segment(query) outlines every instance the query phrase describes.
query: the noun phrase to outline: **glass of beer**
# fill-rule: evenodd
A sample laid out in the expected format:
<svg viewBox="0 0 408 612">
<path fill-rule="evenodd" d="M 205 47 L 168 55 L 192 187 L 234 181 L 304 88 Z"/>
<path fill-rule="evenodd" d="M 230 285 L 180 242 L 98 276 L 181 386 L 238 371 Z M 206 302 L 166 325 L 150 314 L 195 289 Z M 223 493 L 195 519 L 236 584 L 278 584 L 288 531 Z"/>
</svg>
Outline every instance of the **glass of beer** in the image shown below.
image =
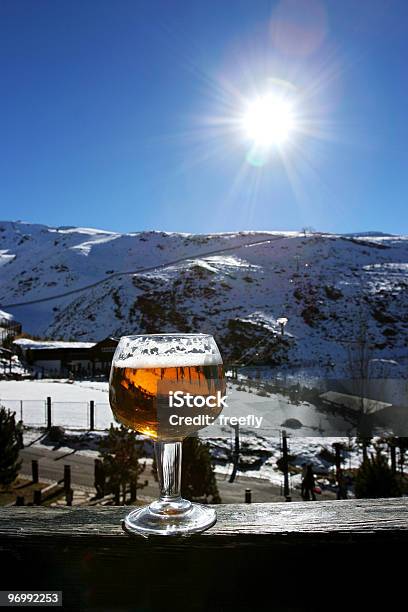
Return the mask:
<svg viewBox="0 0 408 612">
<path fill-rule="evenodd" d="M 182 440 L 215 421 L 222 408 L 226 390 L 222 358 L 212 335 L 176 333 L 126 336 L 121 338 L 113 358 L 109 384 L 110 403 L 116 419 L 129 428 L 149 437 L 154 441 L 160 496 L 158 500 L 146 507 L 134 509 L 125 519 L 124 527 L 127 532 L 145 535 L 182 535 L 204 531 L 216 522 L 216 514 L 213 508 L 183 499 L 180 494 L 181 476 Z"/>
</svg>

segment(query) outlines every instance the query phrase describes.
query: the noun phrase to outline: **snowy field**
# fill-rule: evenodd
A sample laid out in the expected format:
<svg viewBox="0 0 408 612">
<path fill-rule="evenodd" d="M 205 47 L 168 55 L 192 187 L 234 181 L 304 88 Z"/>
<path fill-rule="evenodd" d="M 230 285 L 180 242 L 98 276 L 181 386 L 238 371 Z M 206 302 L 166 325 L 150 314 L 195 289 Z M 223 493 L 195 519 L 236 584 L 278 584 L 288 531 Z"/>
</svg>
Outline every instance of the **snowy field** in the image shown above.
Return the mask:
<svg viewBox="0 0 408 612">
<path fill-rule="evenodd" d="M 83 435 L 89 424 L 89 400 L 95 401 L 97 429 L 108 428 L 114 421 L 108 401 L 108 382 L 53 380 L 39 380 L 37 381 L 0 381 L 0 404 L 16 412 L 18 419 L 22 401 L 24 424 L 31 427 L 25 432 L 25 443 L 42 444 L 37 427 L 45 425 L 45 401 L 48 396 L 52 398 L 53 416 L 53 423 L 64 426 L 72 443 L 75 447 L 75 437 L 82 436 L 77 452 L 97 456 L 97 444 L 100 434 L 88 434 L 84 440 Z M 234 389 L 231 394 L 227 414 L 242 416 L 251 411 L 259 415 L 265 415 L 267 406 L 270 410 L 269 419 L 262 431 L 242 428 L 240 432 L 241 439 L 242 463 L 245 467 L 242 475 L 267 479 L 280 486 L 283 474 L 276 468 L 276 461 L 281 455 L 279 432 L 282 428 L 279 423 L 289 415 L 302 419 L 311 426 L 319 418 L 314 407 L 305 403 L 285 407 L 286 399 L 282 397 L 266 398 Z M 297 432 L 289 432 L 289 453 L 294 456 L 293 463 L 299 467 L 306 462 L 311 462 L 319 472 L 328 473 L 332 467 L 320 457 L 322 447 L 330 449 L 334 441 L 341 441 L 348 445 L 350 440 L 346 437 L 316 437 L 306 427 L 301 436 Z M 230 473 L 232 468 L 230 460 L 234 434 L 232 428 L 207 428 L 202 435 L 210 443 L 213 455 L 217 462 L 216 469 L 217 473 Z M 356 448 L 352 448 L 346 455 L 346 467 L 357 467 L 362 460 Z M 292 484 L 296 485 L 298 477 L 294 476 Z"/>
<path fill-rule="evenodd" d="M 66 379 L 44 379 L 42 380 L 16 381 L 9 380 L 0 381 L 0 400 L 18 399 L 25 400 L 45 400 L 48 395 L 55 401 L 87 401 L 91 400 L 108 402 L 108 382 L 80 381 L 70 381 Z"/>
<path fill-rule="evenodd" d="M 63 379 L 59 380 L 46 379 L 42 380 L 12 381 L 0 381 L 0 404 L 16 412 L 17 418 L 21 418 L 26 426 L 38 426 L 45 425 L 45 415 L 46 397 L 52 397 L 52 418 L 53 424 L 63 426 L 67 428 L 80 428 L 87 429 L 89 425 L 89 403 L 92 399 L 95 403 L 95 425 L 97 429 L 104 429 L 109 427 L 111 422 L 114 422 L 108 399 L 108 383 L 88 381 L 74 382 Z"/>
<path fill-rule="evenodd" d="M 109 404 L 107 382 L 56 380 L 42 379 L 44 380 L 0 381 L 0 403 L 16 413 L 26 426 L 36 426 L 45 424 L 45 406 L 47 396 L 52 398 L 52 423 L 68 428 L 81 428 L 85 429 L 89 427 L 89 403 L 92 399 L 95 404 L 96 429 L 107 429 L 114 420 Z M 286 427 L 286 423 L 295 422 L 297 426 L 297 436 L 340 435 L 349 435 L 351 428 L 350 423 L 341 416 L 323 413 L 307 402 L 292 403 L 287 397 L 277 394 L 267 397 L 243 390 L 238 385 L 228 385 L 228 407 L 223 410 L 222 416 L 227 419 L 234 417 L 238 418 L 255 417 L 259 425 L 255 428 L 249 420 L 247 425 L 241 425 L 241 434 L 269 437 L 278 436 L 282 428 Z M 214 438 L 222 437 L 231 438 L 231 426 L 214 425 L 203 431 L 203 437 Z"/>
</svg>

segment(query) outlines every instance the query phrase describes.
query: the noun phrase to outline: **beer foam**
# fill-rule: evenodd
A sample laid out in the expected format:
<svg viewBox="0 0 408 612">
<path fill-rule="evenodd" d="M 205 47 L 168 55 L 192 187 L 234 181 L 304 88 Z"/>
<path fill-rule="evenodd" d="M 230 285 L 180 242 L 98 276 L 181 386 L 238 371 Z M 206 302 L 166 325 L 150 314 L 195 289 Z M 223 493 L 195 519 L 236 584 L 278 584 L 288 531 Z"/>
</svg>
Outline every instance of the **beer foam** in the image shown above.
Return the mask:
<svg viewBox="0 0 408 612">
<path fill-rule="evenodd" d="M 222 359 L 218 348 L 212 336 L 193 334 L 176 336 L 157 335 L 126 337 L 122 338 L 113 357 L 112 366 L 118 368 L 132 368 L 136 369 L 147 368 L 188 367 L 222 365 Z"/>
<path fill-rule="evenodd" d="M 222 360 L 220 355 L 219 357 L 200 354 L 195 355 L 189 354 L 178 354 L 180 355 L 156 356 L 136 356 L 125 359 L 115 359 L 112 363 L 115 368 L 132 368 L 136 369 L 153 368 L 186 367 L 203 366 L 222 365 Z"/>
</svg>

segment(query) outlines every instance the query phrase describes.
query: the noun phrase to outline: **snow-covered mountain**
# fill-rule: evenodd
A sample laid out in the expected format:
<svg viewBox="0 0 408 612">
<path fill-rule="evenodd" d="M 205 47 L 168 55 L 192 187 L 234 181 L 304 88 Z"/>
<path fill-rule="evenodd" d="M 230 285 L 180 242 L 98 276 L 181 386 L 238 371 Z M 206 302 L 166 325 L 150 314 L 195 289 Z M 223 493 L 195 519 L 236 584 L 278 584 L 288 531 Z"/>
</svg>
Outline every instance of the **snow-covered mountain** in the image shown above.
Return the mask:
<svg viewBox="0 0 408 612">
<path fill-rule="evenodd" d="M 124 234 L 87 228 L 63 227 L 56 228 L 19 222 L 0 222 L 0 308 L 21 321 L 26 332 L 55 339 L 99 340 L 107 336 L 129 333 L 171 331 L 213 332 L 226 354 L 236 360 L 309 366 L 332 367 L 349 360 L 351 348 L 369 342 L 376 363 L 403 369 L 407 364 L 408 345 L 408 236 L 391 236 L 372 232 L 355 235 L 304 234 L 300 232 L 246 232 L 200 235 L 160 232 L 137 232 Z M 277 319 L 288 318 L 283 337 Z"/>
</svg>

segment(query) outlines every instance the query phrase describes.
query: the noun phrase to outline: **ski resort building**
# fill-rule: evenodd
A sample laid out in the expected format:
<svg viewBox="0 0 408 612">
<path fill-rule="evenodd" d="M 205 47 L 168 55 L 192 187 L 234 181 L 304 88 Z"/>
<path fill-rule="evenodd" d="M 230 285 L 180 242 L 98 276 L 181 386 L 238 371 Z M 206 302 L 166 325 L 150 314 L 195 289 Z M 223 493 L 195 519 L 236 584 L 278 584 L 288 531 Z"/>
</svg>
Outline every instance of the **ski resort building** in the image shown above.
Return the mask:
<svg viewBox="0 0 408 612">
<path fill-rule="evenodd" d="M 38 370 L 42 375 L 83 377 L 84 376 L 108 375 L 113 355 L 119 340 L 110 336 L 99 342 L 53 341 L 41 341 L 23 338 L 17 339 L 13 342 L 13 346 L 20 359 Z"/>
</svg>

